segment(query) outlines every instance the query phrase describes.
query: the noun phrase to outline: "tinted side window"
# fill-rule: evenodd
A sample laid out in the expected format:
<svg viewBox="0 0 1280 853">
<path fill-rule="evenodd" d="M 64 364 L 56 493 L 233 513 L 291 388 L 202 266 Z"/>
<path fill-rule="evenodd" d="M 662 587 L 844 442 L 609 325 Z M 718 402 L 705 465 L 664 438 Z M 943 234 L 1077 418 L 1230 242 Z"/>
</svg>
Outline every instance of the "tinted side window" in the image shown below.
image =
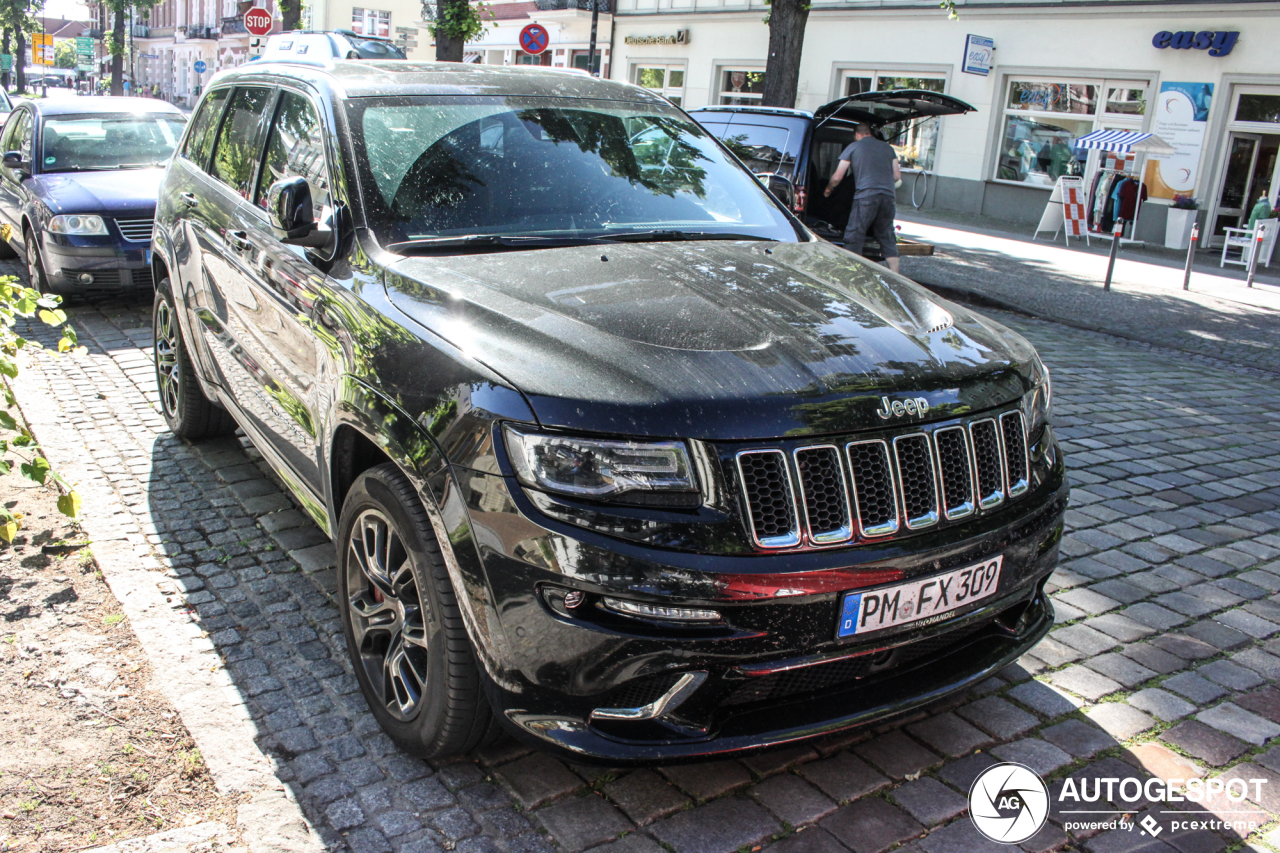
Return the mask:
<svg viewBox="0 0 1280 853">
<path fill-rule="evenodd" d="M 267 144 L 265 161 L 260 176 L 257 196 L 258 204 L 266 208 L 269 188 L 275 182 L 287 176 L 300 176 L 306 179 L 310 187 L 313 206 L 317 218 L 323 218 L 323 208 L 329 205 L 328 180 L 321 127 L 315 108 L 306 98 L 291 92 L 284 92 L 281 96 Z"/>
<path fill-rule="evenodd" d="M 229 90 L 222 89 L 211 92 L 203 102 L 192 124 L 191 130 L 186 139 L 183 155 L 202 168 L 206 166 L 217 128 L 218 119 Z"/>
<path fill-rule="evenodd" d="M 733 123 L 721 141 L 754 173 L 775 173 L 789 177 L 794 170 L 799 151 L 801 132 L 792 133 L 790 128 L 773 126 Z"/>
<path fill-rule="evenodd" d="M 32 115 L 25 111 L 19 123 L 16 127 L 11 141 L 12 149 L 22 152 L 24 162 L 30 163 L 33 156 L 32 138 L 33 134 L 33 126 Z"/>
<path fill-rule="evenodd" d="M 271 94 L 270 88 L 236 88 L 229 106 L 228 113 L 223 121 L 214 149 L 210 173 L 244 197 L 250 197 L 253 174 L 260 150 L 257 146 L 259 124 Z"/>
<path fill-rule="evenodd" d="M 28 114 L 24 111 L 19 111 L 14 113 L 6 123 L 3 138 L 0 138 L 0 146 L 5 152 L 9 151 L 18 150 L 13 143 L 16 138 L 20 127 L 27 119 Z"/>
</svg>

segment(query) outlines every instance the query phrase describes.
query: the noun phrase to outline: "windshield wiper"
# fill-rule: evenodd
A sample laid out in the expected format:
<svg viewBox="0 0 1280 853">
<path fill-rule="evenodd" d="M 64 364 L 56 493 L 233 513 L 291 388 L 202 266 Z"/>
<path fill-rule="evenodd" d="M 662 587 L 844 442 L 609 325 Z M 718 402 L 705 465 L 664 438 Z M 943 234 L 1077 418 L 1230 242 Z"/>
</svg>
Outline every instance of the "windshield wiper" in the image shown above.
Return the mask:
<svg viewBox="0 0 1280 853">
<path fill-rule="evenodd" d="M 707 240 L 756 241 L 778 242 L 776 239 L 750 234 L 709 231 L 697 231 L 657 229 L 644 231 L 626 232 L 602 235 L 600 239 L 609 241 L 628 242 L 698 241 Z"/>
<path fill-rule="evenodd" d="M 587 245 L 600 242 L 603 238 L 589 236 L 549 237 L 533 235 L 524 236 L 492 235 L 481 234 L 453 237 L 418 238 L 389 244 L 384 248 L 398 254 L 414 254 L 457 249 L 515 249 L 544 248 Z"/>
</svg>

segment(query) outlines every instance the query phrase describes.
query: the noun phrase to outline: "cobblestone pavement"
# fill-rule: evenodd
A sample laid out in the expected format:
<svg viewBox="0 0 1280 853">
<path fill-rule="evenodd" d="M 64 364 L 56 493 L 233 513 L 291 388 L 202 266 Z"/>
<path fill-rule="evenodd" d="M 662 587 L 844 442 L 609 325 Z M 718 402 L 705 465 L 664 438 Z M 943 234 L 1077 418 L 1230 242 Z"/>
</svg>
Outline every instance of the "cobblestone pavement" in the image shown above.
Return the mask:
<svg viewBox="0 0 1280 853">
<path fill-rule="evenodd" d="M 936 245 L 934 256 L 903 258 L 902 272 L 921 283 L 975 293 L 1038 317 L 1194 353 L 1220 357 L 1280 374 L 1280 311 L 1280 256 L 1270 269 L 1259 269 L 1260 283 L 1250 290 L 1236 279 L 1239 268 L 1221 270 L 1216 263 L 1197 266 L 1190 291 L 1182 291 L 1182 263 L 1168 266 L 1165 250 L 1122 249 L 1118 257 L 1112 291 L 1103 291 L 1109 241 L 1094 240 L 1092 250 L 1054 243 L 1045 238 L 1031 242 L 1026 236 L 934 220 L 901 221 L 904 234 Z"/>
<path fill-rule="evenodd" d="M 401 755 L 375 726 L 347 664 L 334 603 L 331 546 L 239 440 L 190 445 L 168 435 L 157 412 L 149 351 L 149 304 L 107 303 L 70 311 L 90 354 L 79 360 L 44 358 L 32 371 L 31 406 L 56 407 L 82 439 L 92 487 L 110 487 L 118 499 L 114 523 L 143 564 L 164 575 L 220 652 L 268 754 L 325 842 L 334 850 L 510 853 L 595 850 L 618 853 L 733 853 L 767 846 L 778 853 L 876 853 L 902 843 L 910 853 L 968 853 L 1009 848 L 984 841 L 966 815 L 966 792 L 978 772 L 999 760 L 1020 761 L 1054 780 L 1122 776 L 1274 778 L 1280 764 L 1280 689 L 1280 434 L 1280 378 L 1039 321 L 1004 318 L 1031 338 L 1053 370 L 1057 422 L 1075 484 L 1061 569 L 1051 579 L 1060 625 L 1034 652 L 967 695 L 893 725 L 733 761 L 626 771 L 571 766 L 507 741 L 456 761 L 428 763 Z M 1212 853 L 1240 840 L 1230 833 L 1164 831 L 1158 841 L 1119 829 L 1066 836 L 1059 811 L 1024 850 L 1074 847 L 1096 853 L 1142 850 Z M 1253 803 L 1210 802 L 1213 813 L 1256 808 L 1260 826 L 1247 840 L 1280 849 L 1280 789 L 1272 785 Z M 1134 816 L 1162 808 L 1145 800 L 1121 806 Z"/>
</svg>

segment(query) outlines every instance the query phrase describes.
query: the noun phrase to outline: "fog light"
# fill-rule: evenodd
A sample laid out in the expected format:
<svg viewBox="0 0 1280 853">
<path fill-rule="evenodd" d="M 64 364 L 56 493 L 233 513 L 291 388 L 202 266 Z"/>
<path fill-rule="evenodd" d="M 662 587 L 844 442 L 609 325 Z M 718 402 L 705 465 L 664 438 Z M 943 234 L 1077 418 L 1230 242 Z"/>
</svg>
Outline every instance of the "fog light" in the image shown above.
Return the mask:
<svg viewBox="0 0 1280 853">
<path fill-rule="evenodd" d="M 722 619 L 716 610 L 652 605 L 606 597 L 602 599 L 605 608 L 626 615 L 640 618 L 664 621 L 693 622 L 713 622 Z"/>
<path fill-rule="evenodd" d="M 94 283 L 94 276 L 88 273 L 83 273 L 79 275 L 78 280 L 81 284 L 88 285 Z"/>
<path fill-rule="evenodd" d="M 566 593 L 563 600 L 565 608 L 574 609 L 581 605 L 585 599 L 585 595 L 580 591 L 574 590 Z"/>
</svg>

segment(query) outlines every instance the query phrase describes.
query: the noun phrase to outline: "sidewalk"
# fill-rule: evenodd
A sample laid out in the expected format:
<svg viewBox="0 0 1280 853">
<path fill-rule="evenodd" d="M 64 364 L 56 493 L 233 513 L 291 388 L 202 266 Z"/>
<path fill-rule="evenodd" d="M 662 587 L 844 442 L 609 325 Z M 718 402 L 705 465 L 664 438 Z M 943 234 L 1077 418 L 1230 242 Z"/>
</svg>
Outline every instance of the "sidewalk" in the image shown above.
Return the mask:
<svg viewBox="0 0 1280 853">
<path fill-rule="evenodd" d="M 1046 236 L 1034 241 L 1028 236 L 1029 227 L 1019 232 L 1004 230 L 1012 224 L 970 217 L 958 222 L 912 211 L 898 216 L 903 235 L 936 245 L 933 257 L 903 258 L 902 271 L 916 281 L 962 299 L 961 294 L 976 294 L 980 304 L 1001 306 L 1040 317 L 1273 372 L 1280 372 L 1280 281 L 1280 263 L 1259 271 L 1253 288 L 1246 288 L 1241 267 L 1220 269 L 1217 252 L 1198 252 L 1188 292 L 1182 289 L 1184 255 L 1158 247 L 1122 247 L 1118 254 L 1110 293 L 1103 290 L 1110 241 L 1094 240 L 1091 249 L 1073 238 L 1070 249 Z"/>
</svg>

